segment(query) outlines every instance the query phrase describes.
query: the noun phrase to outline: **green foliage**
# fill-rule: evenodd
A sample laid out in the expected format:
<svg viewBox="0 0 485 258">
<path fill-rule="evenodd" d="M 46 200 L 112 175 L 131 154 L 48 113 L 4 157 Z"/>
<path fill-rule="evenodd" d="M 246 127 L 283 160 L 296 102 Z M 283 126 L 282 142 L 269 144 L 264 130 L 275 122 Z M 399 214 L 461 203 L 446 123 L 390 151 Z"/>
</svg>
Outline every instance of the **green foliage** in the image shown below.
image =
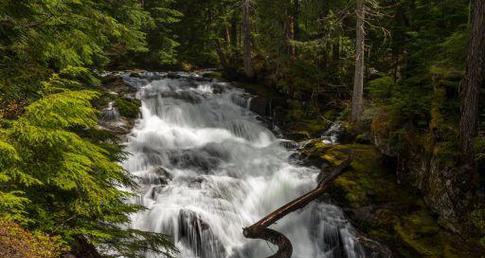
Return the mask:
<svg viewBox="0 0 485 258">
<path fill-rule="evenodd" d="M 142 207 L 125 203 L 132 194 L 124 190 L 136 187 L 129 173 L 118 164 L 123 157 L 120 146 L 105 137 L 96 137 L 98 113 L 90 104 L 101 95 L 97 88 L 100 82 L 92 69 L 100 69 L 113 60 L 128 53 L 148 52 L 146 33 L 174 20 L 180 14 L 158 5 L 145 8 L 136 0 L 109 1 L 79 0 L 14 1 L 6 0 L 0 3 L 0 216 L 15 220 L 30 229 L 58 236 L 63 243 L 73 246 L 80 237 L 86 238 L 90 243 L 127 257 L 140 257 L 146 249 L 172 254 L 173 247 L 165 235 L 124 229 L 118 227 L 129 221 L 129 214 L 139 211 Z M 158 54 L 174 60 L 171 50 L 176 44 L 171 41 L 169 45 L 158 49 Z M 133 115 L 136 104 L 124 100 L 119 104 L 126 115 Z M 169 31 L 160 31 L 158 38 L 165 37 Z"/>
<path fill-rule="evenodd" d="M 129 0 L 110 2 L 89 0 L 85 1 L 72 0 L 66 1 L 9 1 L 2 1 L 2 7 L 0 11 L 0 71 L 0 102 L 15 98 L 32 98 L 40 87 L 40 82 L 49 78 L 52 71 L 60 71 L 70 66 L 75 67 L 85 66 L 98 67 L 108 62 L 108 56 L 129 51 L 146 51 L 145 34 L 140 29 L 149 19 L 149 14 L 140 7 L 137 1 Z"/>
<path fill-rule="evenodd" d="M 115 101 L 115 104 L 119 111 L 120 115 L 133 119 L 138 118 L 139 112 L 140 114 L 139 108 L 141 105 L 140 101 L 136 99 L 117 98 Z"/>
<path fill-rule="evenodd" d="M 179 21 L 184 14 L 170 7 L 177 1 L 173 0 L 144 0 L 142 8 L 146 17 L 143 17 L 142 32 L 146 34 L 146 48 L 140 50 L 134 49 L 128 49 L 128 52 L 123 49 L 116 49 L 119 55 L 112 59 L 112 65 L 121 68 L 142 66 L 155 68 L 164 67 L 173 67 L 177 62 L 177 48 L 179 44 L 177 40 L 174 36 L 173 26 Z"/>
<path fill-rule="evenodd" d="M 174 0 L 121 0 L 117 1 L 73 0 L 22 1 L 4 0 L 0 2 L 0 216 L 13 219 L 31 229 L 58 236 L 71 246 L 79 235 L 105 250 L 114 250 L 127 257 L 142 256 L 144 251 L 158 249 L 169 253 L 172 247 L 164 235 L 121 229 L 117 225 L 128 222 L 128 215 L 141 209 L 124 201 L 132 195 L 122 189 L 134 187 L 132 177 L 117 164 L 123 157 L 121 147 L 114 143 L 113 137 L 97 129 L 97 111 L 90 105 L 96 98 L 109 99 L 97 87 L 100 82 L 93 71 L 108 66 L 122 68 L 137 66 L 158 68 L 179 65 L 185 68 L 225 65 L 224 73 L 237 76 L 242 70 L 243 37 L 241 0 L 182 1 Z M 437 0 L 394 1 L 368 0 L 366 4 L 366 93 L 369 97 L 364 119 L 390 148 L 390 152 L 401 155 L 411 148 L 419 148 L 450 163 L 456 160 L 459 86 L 463 74 L 469 30 L 469 1 Z M 252 41 L 252 63 L 260 80 L 286 94 L 292 110 L 287 115 L 294 120 L 304 120 L 307 127 L 294 124 L 316 135 L 326 123 L 319 119 L 321 113 L 336 108 L 346 111 L 346 101 L 350 98 L 354 72 L 355 18 L 353 1 L 283 0 L 252 0 L 250 14 Z M 138 100 L 109 96 L 123 116 L 133 118 L 138 116 Z M 410 244 L 414 241 L 414 220 L 395 228 Z M 483 135 L 475 141 L 476 159 L 480 162 L 484 161 Z M 347 198 L 355 201 L 368 198 L 363 192 L 353 192 Z M 342 181 L 342 187 L 356 188 L 350 181 Z M 407 226 L 413 226 L 413 231 L 409 235 Z M 366 180 L 357 189 L 366 188 Z"/>
<path fill-rule="evenodd" d="M 476 160 L 482 161 L 485 160 L 485 137 L 481 136 L 480 137 L 476 137 L 474 142 L 474 146 L 476 157 L 475 155 Z"/>
<path fill-rule="evenodd" d="M 90 102 L 100 94 L 90 90 L 73 90 L 56 88 L 57 93 L 51 93 L 28 106 L 24 114 L 11 124 L 9 128 L 3 129 L 2 134 L 5 142 L 0 143 L 1 156 L 2 182 L 9 182 L 2 185 L 2 204 L 6 209 L 6 213 L 24 217 L 22 218 L 29 226 L 51 234 L 60 235 L 68 242 L 74 241 L 76 235 L 86 236 L 91 241 L 100 245 L 111 243 L 109 248 L 118 248 L 119 254 L 135 256 L 140 255 L 141 249 L 159 250 L 170 253 L 172 247 L 164 235 L 128 230 L 121 230 L 117 225 L 129 222 L 128 214 L 138 211 L 140 207 L 124 203 L 131 194 L 120 189 L 135 186 L 128 172 L 124 171 L 106 148 L 96 142 L 79 136 L 75 131 L 93 128 L 97 123 L 97 113 Z M 55 83 L 59 81 L 58 76 L 54 75 Z M 45 86 L 52 91 L 52 87 Z M 120 245 L 112 243 L 125 243 Z M 29 206 L 24 205 L 28 201 Z"/>
<path fill-rule="evenodd" d="M 231 44 L 235 44 L 238 40 L 237 37 L 232 39 L 232 43 L 228 42 L 224 35 L 225 31 L 234 30 L 230 28 L 232 20 L 239 21 L 240 5 L 238 0 L 211 0 L 205 1 L 190 0 L 186 1 L 173 1 L 171 7 L 184 15 L 179 17 L 180 21 L 173 24 L 173 30 L 177 41 L 180 45 L 176 47 L 180 63 L 187 63 L 196 66 L 215 66 L 219 65 L 219 58 L 216 52 L 216 42 L 224 42 L 224 49 L 228 55 L 232 54 Z M 241 29 L 236 28 L 237 32 Z"/>
<path fill-rule="evenodd" d="M 384 101 L 389 99 L 392 95 L 392 91 L 395 86 L 395 83 L 392 77 L 388 76 L 384 76 L 379 78 L 378 78 L 369 82 L 368 85 L 369 96 L 374 100 L 377 101 Z"/>
</svg>

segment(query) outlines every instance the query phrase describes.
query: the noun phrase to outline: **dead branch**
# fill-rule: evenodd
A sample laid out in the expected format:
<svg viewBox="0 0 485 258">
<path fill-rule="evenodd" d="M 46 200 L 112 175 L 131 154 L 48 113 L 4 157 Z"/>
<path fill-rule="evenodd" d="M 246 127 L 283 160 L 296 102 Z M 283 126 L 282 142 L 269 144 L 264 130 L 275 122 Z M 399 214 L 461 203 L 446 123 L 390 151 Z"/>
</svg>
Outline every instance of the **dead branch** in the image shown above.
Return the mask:
<svg viewBox="0 0 485 258">
<path fill-rule="evenodd" d="M 322 195 L 336 178 L 342 174 L 351 163 L 352 159 L 350 155 L 348 158 L 339 165 L 333 169 L 329 176 L 321 180 L 315 189 L 284 205 L 266 216 L 254 224 L 248 227 L 243 229 L 243 233 L 246 238 L 266 240 L 275 245 L 278 246 L 278 252 L 267 258 L 290 258 L 292 254 L 292 245 L 288 238 L 282 234 L 274 230 L 267 228 L 290 213 L 305 207 L 305 206 Z"/>
</svg>

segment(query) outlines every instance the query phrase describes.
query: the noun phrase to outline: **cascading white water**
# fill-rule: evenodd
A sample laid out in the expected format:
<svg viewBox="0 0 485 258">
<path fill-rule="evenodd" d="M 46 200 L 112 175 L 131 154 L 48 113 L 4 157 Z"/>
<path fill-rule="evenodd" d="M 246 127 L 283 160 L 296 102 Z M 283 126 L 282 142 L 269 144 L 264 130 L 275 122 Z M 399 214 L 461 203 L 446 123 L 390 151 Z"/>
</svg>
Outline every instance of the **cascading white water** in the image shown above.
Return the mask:
<svg viewBox="0 0 485 258">
<path fill-rule="evenodd" d="M 251 225 L 269 212 L 316 186 L 317 169 L 300 166 L 288 160 L 293 151 L 285 149 L 283 141 L 277 138 L 256 119 L 256 115 L 248 110 L 248 94 L 225 83 L 206 81 L 188 74 L 177 79 L 164 78 L 151 81 L 141 79 L 133 84 L 147 83 L 139 89 L 139 97 L 142 101 L 142 115 L 128 139 L 126 150 L 132 154 L 124 163 L 124 167 L 137 177 L 141 186 L 138 201 L 149 209 L 133 216 L 131 226 L 138 229 L 171 235 L 180 251 L 179 257 L 186 258 L 196 257 L 207 258 L 261 258 L 272 254 L 276 248 L 262 241 L 244 239 L 241 228 Z M 339 208 L 328 204 L 315 202 L 301 211 L 289 215 L 273 227 L 290 238 L 294 245 L 294 258 L 335 257 L 365 257 L 364 251 L 352 234 L 352 229 Z M 164 257 L 154 253 L 146 253 L 146 257 Z"/>
</svg>

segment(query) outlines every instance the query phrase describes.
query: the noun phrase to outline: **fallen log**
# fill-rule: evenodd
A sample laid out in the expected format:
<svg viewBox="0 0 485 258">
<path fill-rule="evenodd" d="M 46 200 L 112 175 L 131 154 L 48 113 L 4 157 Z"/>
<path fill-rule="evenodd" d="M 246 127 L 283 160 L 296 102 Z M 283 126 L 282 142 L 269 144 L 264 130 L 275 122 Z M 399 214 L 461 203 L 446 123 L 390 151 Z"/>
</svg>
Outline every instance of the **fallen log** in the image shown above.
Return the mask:
<svg viewBox="0 0 485 258">
<path fill-rule="evenodd" d="M 325 177 L 320 181 L 315 189 L 289 202 L 266 216 L 254 224 L 243 229 L 243 233 L 246 238 L 255 239 L 260 239 L 265 240 L 277 246 L 279 251 L 273 255 L 266 258 L 291 258 L 293 248 L 289 239 L 281 233 L 269 228 L 267 228 L 290 213 L 305 207 L 305 206 L 322 195 L 336 178 L 342 174 L 350 165 L 352 160 L 351 156 L 350 156 L 336 167 L 332 171 L 329 176 Z"/>
</svg>

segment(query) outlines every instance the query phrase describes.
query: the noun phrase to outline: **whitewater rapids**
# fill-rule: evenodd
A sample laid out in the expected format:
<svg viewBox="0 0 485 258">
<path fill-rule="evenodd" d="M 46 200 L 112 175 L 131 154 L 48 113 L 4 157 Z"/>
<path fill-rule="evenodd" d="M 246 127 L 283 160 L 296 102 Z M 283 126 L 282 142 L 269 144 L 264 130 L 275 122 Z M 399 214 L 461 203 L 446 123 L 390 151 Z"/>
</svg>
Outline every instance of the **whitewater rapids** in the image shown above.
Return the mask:
<svg viewBox="0 0 485 258">
<path fill-rule="evenodd" d="M 128 138 L 125 150 L 132 154 L 122 165 L 136 177 L 141 187 L 138 191 L 139 197 L 131 201 L 144 205 L 148 209 L 132 216 L 132 228 L 148 231 L 165 233 L 171 236 L 180 251 L 178 258 L 262 258 L 275 253 L 276 247 L 259 240 L 247 240 L 242 234 L 242 228 L 252 224 L 271 211 L 315 187 L 319 169 L 299 165 L 289 158 L 296 151 L 289 149 L 285 141 L 275 136 L 248 108 L 251 96 L 227 83 L 204 79 L 198 74 L 178 74 L 177 78 L 170 78 L 147 72 L 136 77 L 124 76 L 126 82 L 138 88 L 137 97 L 142 100 L 141 116 Z M 365 257 L 364 251 L 353 234 L 353 230 L 338 207 L 329 204 L 314 202 L 301 211 L 289 215 L 272 227 L 283 233 L 292 241 L 294 249 L 293 258 L 336 257 Z M 159 254 L 147 252 L 146 258 L 164 257 Z"/>
</svg>

